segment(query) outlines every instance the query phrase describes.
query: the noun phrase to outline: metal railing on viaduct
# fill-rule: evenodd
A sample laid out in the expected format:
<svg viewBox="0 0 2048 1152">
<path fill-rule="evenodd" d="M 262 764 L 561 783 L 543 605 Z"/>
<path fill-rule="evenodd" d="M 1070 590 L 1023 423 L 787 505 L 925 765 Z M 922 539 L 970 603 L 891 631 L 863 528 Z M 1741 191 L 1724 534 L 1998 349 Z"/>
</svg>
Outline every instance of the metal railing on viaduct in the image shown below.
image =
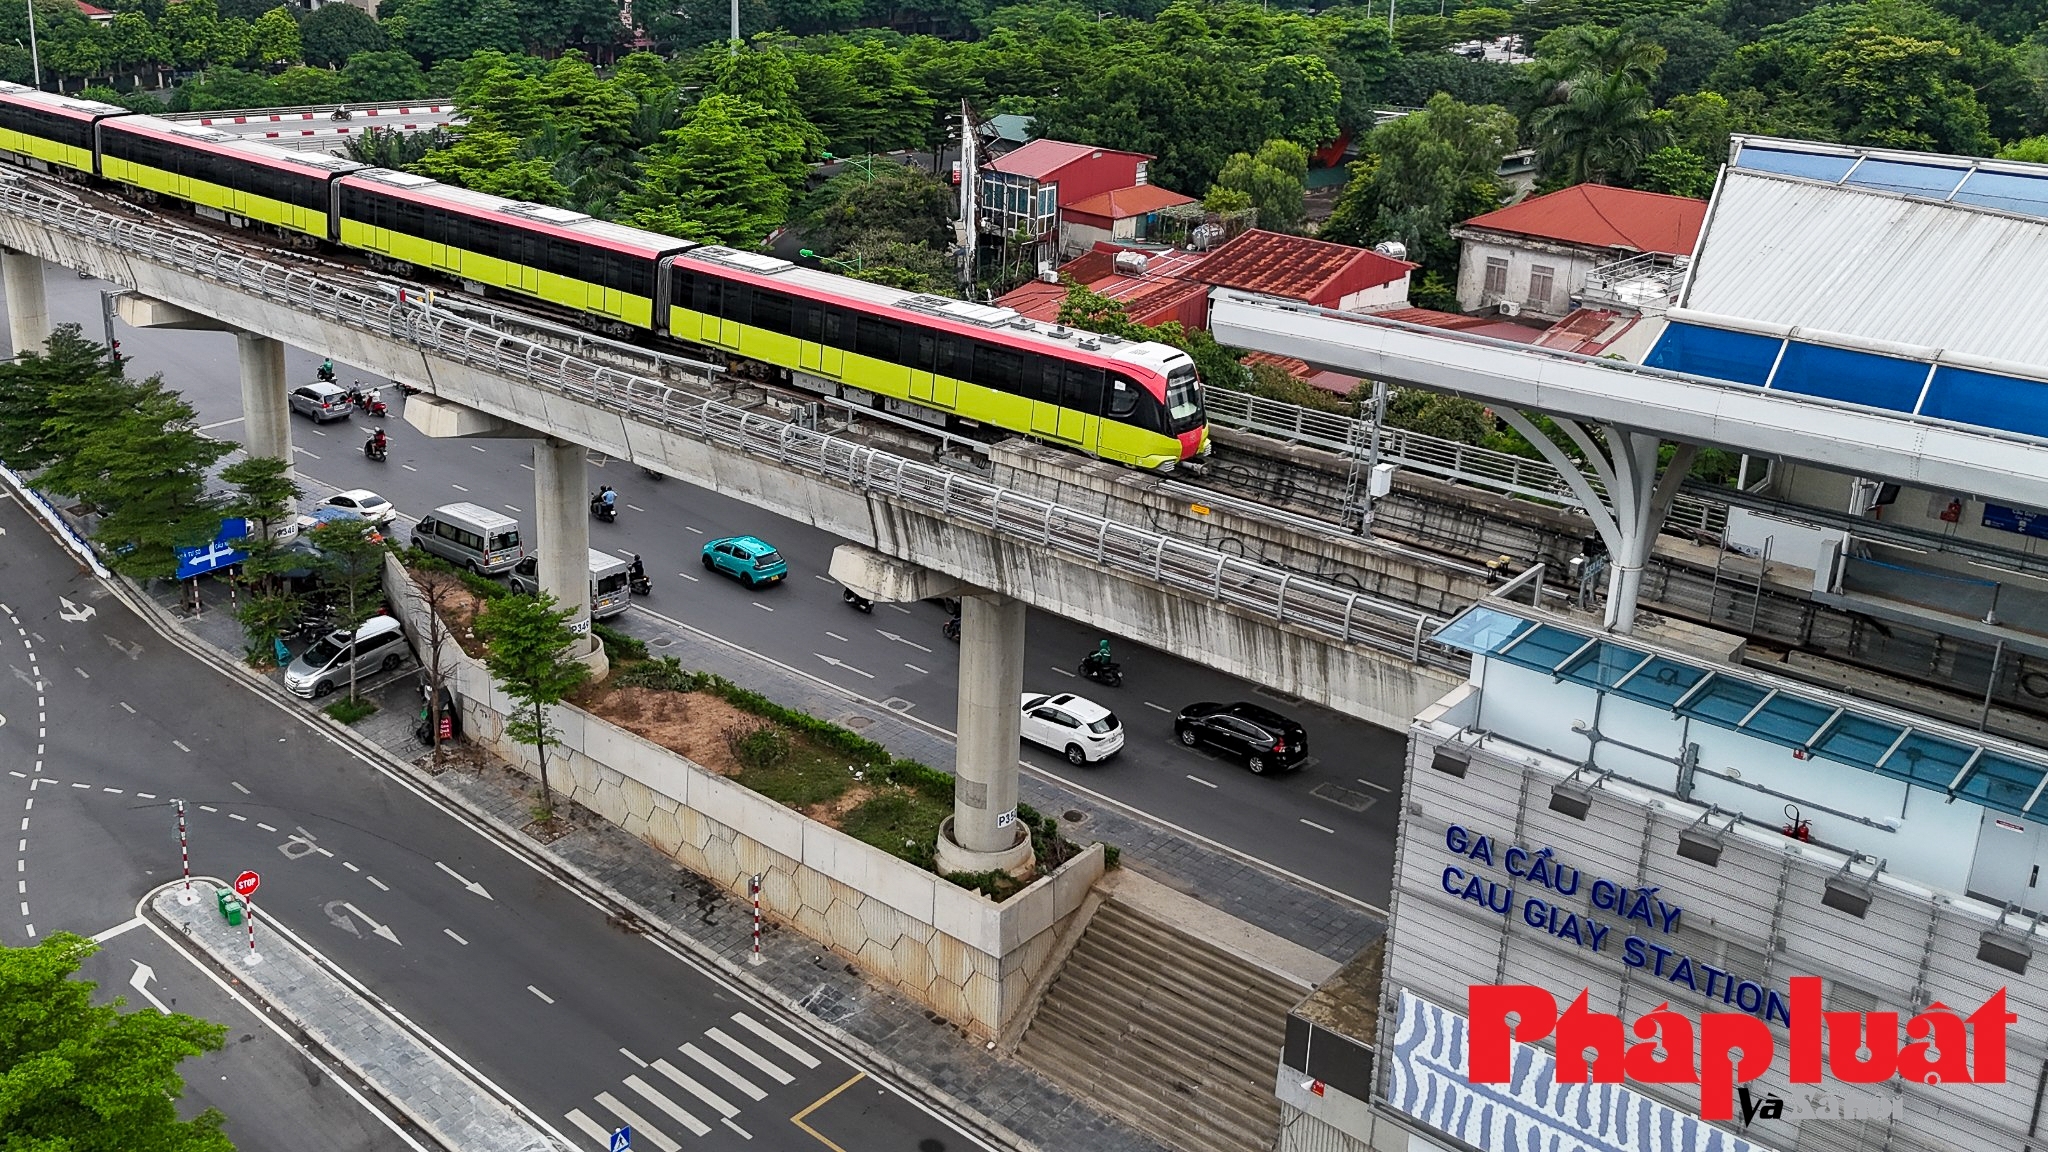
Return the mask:
<svg viewBox="0 0 2048 1152">
<path fill-rule="evenodd" d="M 1368 719 L 1398 724 L 1465 672 L 1467 658 L 1428 641 L 1439 618 L 1339 586 L 1255 563 L 1196 543 L 1025 495 L 942 466 L 915 461 L 578 357 L 434 308 L 423 291 L 403 291 L 329 268 L 295 268 L 274 254 L 242 249 L 196 229 L 114 214 L 31 178 L 0 175 L 0 244 L 105 278 L 239 327 L 324 352 L 363 351 L 362 365 L 450 400 L 691 480 L 1052 611 Z M 858 498 L 859 516 L 816 494 L 821 486 Z M 661 449 L 679 439 L 692 445 L 688 459 Z M 769 482 L 726 480 L 743 473 Z"/>
</svg>

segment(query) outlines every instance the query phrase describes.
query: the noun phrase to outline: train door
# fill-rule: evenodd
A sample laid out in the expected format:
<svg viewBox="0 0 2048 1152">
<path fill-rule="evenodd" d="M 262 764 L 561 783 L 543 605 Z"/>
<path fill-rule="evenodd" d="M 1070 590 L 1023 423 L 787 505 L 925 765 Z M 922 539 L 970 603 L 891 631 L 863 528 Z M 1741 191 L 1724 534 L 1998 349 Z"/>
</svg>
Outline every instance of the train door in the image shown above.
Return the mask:
<svg viewBox="0 0 2048 1152">
<path fill-rule="evenodd" d="M 1049 357 L 1034 357 L 1026 361 L 1026 382 L 1033 396 L 1031 430 L 1034 435 L 1052 439 L 1063 439 L 1063 421 L 1060 401 L 1062 386 L 1062 361 Z"/>
<path fill-rule="evenodd" d="M 930 332 L 914 330 L 908 334 L 903 349 L 909 369 L 909 398 L 915 402 L 927 405 L 933 404 L 935 399 L 935 377 L 932 371 L 935 359 L 935 338 Z"/>
<path fill-rule="evenodd" d="M 846 313 L 830 306 L 806 302 L 802 306 L 799 320 L 801 341 L 799 360 L 805 370 L 836 379 L 844 376 L 844 346 L 851 336 L 851 327 Z"/>
<path fill-rule="evenodd" d="M 1060 414 L 1059 438 L 1080 445 L 1086 437 L 1088 422 L 1100 412 L 1105 374 L 1101 368 L 1071 363 L 1065 365 Z"/>
</svg>

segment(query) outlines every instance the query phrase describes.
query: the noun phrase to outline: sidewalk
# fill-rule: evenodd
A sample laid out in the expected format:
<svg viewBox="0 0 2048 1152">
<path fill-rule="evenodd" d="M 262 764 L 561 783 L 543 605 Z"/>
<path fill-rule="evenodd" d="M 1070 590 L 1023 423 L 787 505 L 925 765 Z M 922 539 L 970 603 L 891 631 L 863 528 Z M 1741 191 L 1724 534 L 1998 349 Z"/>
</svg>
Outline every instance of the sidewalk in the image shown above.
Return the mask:
<svg viewBox="0 0 2048 1152">
<path fill-rule="evenodd" d="M 934 1013 L 876 988 L 853 967 L 794 932 L 768 924 L 763 931 L 764 964 L 750 967 L 751 909 L 615 826 L 585 816 L 575 831 L 538 851 L 581 873 L 737 978 L 757 985 L 862 1047 L 907 1082 L 906 1088 L 950 1096 L 970 1117 L 982 1119 L 1039 1148 L 1101 1152 L 1167 1152 L 1161 1146 L 1051 1084 L 1024 1065 L 984 1049 Z M 1186 895 L 1341 963 L 1380 934 L 1385 926 L 1365 912 L 1053 783 L 1026 774 L 1020 783 L 1023 801 L 1059 818 L 1074 838 L 1118 844 L 1127 866 Z M 894 714 L 873 709 L 832 687 L 636 612 L 616 621 L 658 655 L 677 657 L 686 667 L 711 671 L 784 704 L 841 723 L 901 754 L 950 771 L 952 743 Z M 505 835 L 533 845 L 515 830 L 528 821 L 530 780 L 493 761 L 485 768 L 452 768 L 425 780 L 497 824 Z M 351 730 L 417 771 L 427 757 L 412 735 L 418 695 L 409 676 L 403 674 L 374 695 L 381 709 Z M 196 619 L 178 610 L 176 589 L 155 591 L 153 600 L 185 630 L 239 661 L 243 643 L 220 590 Z"/>
</svg>

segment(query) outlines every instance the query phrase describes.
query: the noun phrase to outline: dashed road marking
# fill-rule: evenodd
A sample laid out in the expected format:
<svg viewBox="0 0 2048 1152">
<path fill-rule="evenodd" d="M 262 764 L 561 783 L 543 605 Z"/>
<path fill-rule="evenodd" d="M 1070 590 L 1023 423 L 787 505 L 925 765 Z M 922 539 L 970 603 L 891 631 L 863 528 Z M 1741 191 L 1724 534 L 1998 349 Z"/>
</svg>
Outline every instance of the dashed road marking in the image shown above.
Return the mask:
<svg viewBox="0 0 2048 1152">
<path fill-rule="evenodd" d="M 136 709 L 124 701 L 121 701 L 119 705 L 131 714 L 136 714 Z"/>
<path fill-rule="evenodd" d="M 1391 793 L 1395 790 L 1387 786 L 1364 778 L 1357 778 L 1358 782 L 1367 786 L 1385 793 Z"/>
<path fill-rule="evenodd" d="M 694 534 L 703 534 L 703 530 L 692 525 L 684 525 L 686 530 Z"/>
<path fill-rule="evenodd" d="M 920 674 L 929 674 L 928 670 L 913 664 L 905 662 L 904 666 Z"/>
<path fill-rule="evenodd" d="M 1070 670 L 1056 666 L 1052 669 L 1059 674 L 1066 676 L 1070 678 L 1075 678 L 1077 674 Z"/>
<path fill-rule="evenodd" d="M 888 605 L 890 608 L 903 614 L 911 614 L 911 609 L 894 603 Z"/>
<path fill-rule="evenodd" d="M 444 928 L 444 934 L 454 940 L 459 944 L 466 946 L 469 942 L 451 929 Z"/>
<path fill-rule="evenodd" d="M 757 608 L 766 612 L 773 613 L 775 609 L 756 601 L 751 603 Z"/>
<path fill-rule="evenodd" d="M 630 510 L 643 513 L 647 510 L 639 506 L 628 503 L 626 507 Z"/>
<path fill-rule="evenodd" d="M 545 1002 L 551 1004 L 555 1003 L 554 999 L 534 986 L 529 984 L 526 989 Z"/>
<path fill-rule="evenodd" d="M 362 870 L 351 862 L 343 861 L 342 866 L 352 872 L 359 872 Z"/>
<path fill-rule="evenodd" d="M 82 678 L 89 680 L 92 676 L 82 668 L 74 666 L 74 671 Z"/>
<path fill-rule="evenodd" d="M 190 753 L 191 749 L 180 741 L 174 739 L 172 743 L 182 751 Z"/>
<path fill-rule="evenodd" d="M 73 782 L 70 786 L 77 789 L 90 789 L 91 785 L 88 783 Z"/>
<path fill-rule="evenodd" d="M 1159 712 L 1171 714 L 1173 710 L 1166 707 L 1150 701 L 1144 701 L 1146 707 L 1151 708 Z"/>
<path fill-rule="evenodd" d="M 1217 784 L 1192 774 L 1186 774 L 1186 778 L 1197 783 L 1209 788 L 1214 789 L 1218 788 Z"/>
<path fill-rule="evenodd" d="M 1334 834 L 1336 830 L 1304 818 L 1300 818 L 1300 823 L 1328 834 Z"/>
<path fill-rule="evenodd" d="M 219 810 L 215 807 L 206 805 L 200 805 L 200 810 L 212 813 L 218 813 Z"/>
<path fill-rule="evenodd" d="M 408 464 L 401 464 L 401 467 L 409 471 L 418 472 L 420 469 Z"/>
<path fill-rule="evenodd" d="M 621 1047 L 617 1050 L 637 1066 L 643 1068 L 647 1068 L 649 1064 L 628 1049 Z"/>
<path fill-rule="evenodd" d="M 277 828 L 262 822 L 258 822 L 257 826 L 261 829 L 272 832 L 276 832 Z"/>
<path fill-rule="evenodd" d="M 519 507 L 506 504 L 501 506 L 514 513 L 520 513 L 523 511 Z"/>
<path fill-rule="evenodd" d="M 228 815 L 230 819 L 243 822 L 247 822 L 247 817 L 240 814 L 230 812 Z"/>
<path fill-rule="evenodd" d="M 677 573 L 680 577 L 690 582 L 699 582 L 699 578 L 688 573 Z"/>
<path fill-rule="evenodd" d="M 482 445 L 470 445 L 471 449 L 481 453 L 487 451 Z"/>
<path fill-rule="evenodd" d="M 378 879 L 373 875 L 365 874 L 366 880 L 381 891 L 390 891 L 389 887 Z"/>
<path fill-rule="evenodd" d="M 237 781 L 231 781 L 231 785 L 244 794 L 248 795 L 252 793 L 248 788 Z"/>
<path fill-rule="evenodd" d="M 824 634 L 834 639 L 843 642 L 849 642 L 847 638 L 834 632 L 828 631 Z"/>
<path fill-rule="evenodd" d="M 460 492 L 468 493 L 471 490 L 461 485 L 451 483 L 451 487 Z"/>
<path fill-rule="evenodd" d="M 149 799 L 153 799 L 157 798 L 156 794 L 144 792 L 138 792 L 136 794 L 138 798 Z"/>
</svg>

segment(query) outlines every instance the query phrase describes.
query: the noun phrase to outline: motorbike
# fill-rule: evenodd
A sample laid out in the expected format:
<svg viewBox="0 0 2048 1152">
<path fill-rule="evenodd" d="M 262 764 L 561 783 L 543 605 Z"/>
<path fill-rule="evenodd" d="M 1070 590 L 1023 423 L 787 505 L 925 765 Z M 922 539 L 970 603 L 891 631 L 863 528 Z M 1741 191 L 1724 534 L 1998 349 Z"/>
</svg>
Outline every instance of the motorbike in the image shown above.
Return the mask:
<svg viewBox="0 0 2048 1152">
<path fill-rule="evenodd" d="M 1079 673 L 1084 677 L 1110 687 L 1121 687 L 1123 678 L 1120 666 L 1117 662 L 1098 662 L 1091 659 L 1084 659 L 1079 666 Z"/>
<path fill-rule="evenodd" d="M 335 374 L 333 368 L 323 365 L 316 370 L 317 379 L 321 382 L 331 383 L 335 382 Z"/>
<path fill-rule="evenodd" d="M 609 523 L 616 520 L 617 512 L 616 505 L 608 505 L 604 503 L 601 494 L 593 494 L 590 503 L 590 510 L 593 516 L 601 521 Z"/>
<path fill-rule="evenodd" d="M 372 417 L 383 418 L 389 415 L 388 406 L 380 399 L 372 399 L 369 393 L 351 388 L 349 396 L 350 403 L 354 408 Z"/>
<path fill-rule="evenodd" d="M 946 639 L 957 642 L 961 636 L 961 617 L 955 614 L 947 620 L 942 627 L 942 633 Z"/>
<path fill-rule="evenodd" d="M 865 614 L 872 612 L 873 606 L 872 601 L 860 595 L 850 588 L 842 588 L 842 595 L 843 601 Z"/>
<path fill-rule="evenodd" d="M 643 596 L 651 594 L 651 580 L 642 567 L 630 570 L 628 576 L 630 593 L 634 595 Z"/>
<path fill-rule="evenodd" d="M 331 119 L 335 121 L 349 121 L 352 117 L 352 113 L 350 109 L 344 106 L 336 108 L 331 115 Z"/>
<path fill-rule="evenodd" d="M 378 462 L 386 462 L 388 455 L 388 442 L 380 444 L 376 437 L 366 440 L 363 451 L 366 457 L 370 460 Z"/>
</svg>

